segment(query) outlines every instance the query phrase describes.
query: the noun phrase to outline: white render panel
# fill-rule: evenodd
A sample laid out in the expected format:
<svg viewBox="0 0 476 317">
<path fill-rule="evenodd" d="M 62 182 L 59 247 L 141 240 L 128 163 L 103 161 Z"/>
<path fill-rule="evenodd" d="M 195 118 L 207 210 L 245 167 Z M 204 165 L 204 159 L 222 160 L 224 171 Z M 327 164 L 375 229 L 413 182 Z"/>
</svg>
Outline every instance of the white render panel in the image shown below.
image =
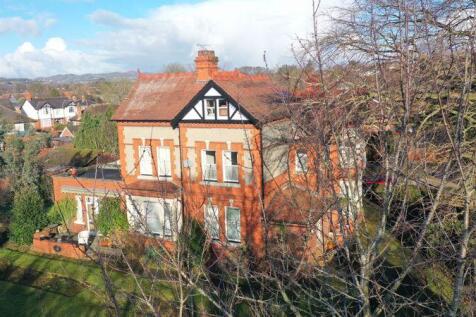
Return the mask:
<svg viewBox="0 0 476 317">
<path fill-rule="evenodd" d="M 174 129 L 170 126 L 124 126 L 124 144 L 132 144 L 134 139 L 154 139 L 158 140 L 163 139 L 172 139 L 174 142 L 174 144 L 179 144 L 179 134 L 178 129 Z"/>
<path fill-rule="evenodd" d="M 192 109 L 184 116 L 183 120 L 199 120 L 201 119 L 200 115 L 204 116 L 203 115 L 202 101 L 200 99 L 194 107 L 194 109 Z"/>
<path fill-rule="evenodd" d="M 233 116 L 231 119 L 231 120 L 236 121 L 245 121 L 249 120 L 248 117 L 241 113 L 238 109 L 235 114 L 236 107 L 232 104 L 230 102 L 229 107 L 230 115 L 234 115 Z"/>
<path fill-rule="evenodd" d="M 30 119 L 37 120 L 39 119 L 38 114 L 38 113 L 31 104 L 28 100 L 26 100 L 22 107 L 22 109 L 25 113 Z"/>
<path fill-rule="evenodd" d="M 216 89 L 212 87 L 205 95 L 205 97 L 220 97 L 221 95 Z"/>
</svg>

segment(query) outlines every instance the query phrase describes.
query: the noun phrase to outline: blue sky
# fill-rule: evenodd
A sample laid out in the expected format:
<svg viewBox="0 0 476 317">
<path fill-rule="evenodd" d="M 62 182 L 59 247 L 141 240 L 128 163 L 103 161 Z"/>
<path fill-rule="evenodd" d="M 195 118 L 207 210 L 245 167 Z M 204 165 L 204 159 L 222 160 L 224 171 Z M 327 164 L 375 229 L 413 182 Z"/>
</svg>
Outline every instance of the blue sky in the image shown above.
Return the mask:
<svg viewBox="0 0 476 317">
<path fill-rule="evenodd" d="M 31 77 L 46 76 L 62 73 L 81 73 L 135 70 L 139 68 L 144 71 L 158 72 L 167 64 L 177 62 L 192 67 L 193 57 L 199 44 L 207 44 L 209 48 L 214 49 L 220 58 L 222 68 L 232 68 L 245 65 L 263 66 L 262 56 L 265 51 L 272 66 L 293 61 L 291 46 L 297 38 L 306 36 L 311 29 L 311 0 L 138 0 L 134 1 L 116 0 L 0 0 L 0 77 Z M 327 0 L 325 8 L 332 5 L 332 0 Z"/>
</svg>

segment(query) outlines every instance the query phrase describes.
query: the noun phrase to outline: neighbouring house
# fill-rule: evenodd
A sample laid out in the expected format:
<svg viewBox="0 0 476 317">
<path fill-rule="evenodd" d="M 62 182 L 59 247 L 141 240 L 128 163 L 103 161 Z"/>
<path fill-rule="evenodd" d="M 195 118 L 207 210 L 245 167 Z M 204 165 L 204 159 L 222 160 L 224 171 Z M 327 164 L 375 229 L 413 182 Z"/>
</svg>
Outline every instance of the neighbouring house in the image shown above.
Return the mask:
<svg viewBox="0 0 476 317">
<path fill-rule="evenodd" d="M 68 125 L 64 127 L 59 136 L 59 138 L 67 138 L 71 139 L 74 138 L 75 134 L 79 129 L 79 126 L 73 125 Z"/>
<path fill-rule="evenodd" d="M 89 104 L 89 100 L 75 100 L 64 97 L 48 98 L 32 98 L 30 94 L 25 93 L 25 101 L 21 108 L 24 113 L 31 119 L 36 121 L 36 129 L 51 129 L 56 123 L 66 124 L 74 117 L 78 116 L 86 109 Z"/>
<path fill-rule="evenodd" d="M 133 231 L 150 233 L 155 237 L 173 242 L 185 218 L 194 219 L 203 224 L 215 246 L 224 248 L 245 245 L 258 257 L 264 253 L 266 235 L 278 235 L 284 226 L 299 239 L 310 235 L 309 252 L 314 255 L 323 253 L 330 245 L 328 236 L 342 234 L 342 230 L 352 230 L 352 222 L 357 218 L 361 202 L 361 183 L 344 174 L 330 186 L 342 195 L 350 193 L 351 200 L 347 202 L 352 214 L 345 228 L 340 228 L 335 218 L 340 216 L 334 209 L 322 218 L 320 210 L 316 211 L 315 228 L 309 231 L 309 217 L 297 214 L 289 196 L 296 195 L 306 204 L 321 199 L 315 193 L 304 190 L 296 192 L 300 187 L 289 184 L 304 184 L 304 176 L 315 163 L 311 149 L 274 144 L 272 140 L 292 127 L 275 96 L 279 89 L 267 75 L 249 75 L 236 71 L 223 71 L 218 68 L 218 60 L 213 51 L 201 50 L 195 60 L 195 72 L 152 74 L 139 73 L 137 81 L 128 96 L 115 112 L 112 119 L 117 122 L 120 159 L 120 169 L 101 169 L 79 173 L 75 176 L 63 175 L 53 177 L 55 200 L 73 196 L 77 203 L 77 214 L 73 225 L 74 230 L 93 230 L 91 220 L 101 209 L 100 202 L 103 197 L 120 196 L 125 203 L 129 222 Z M 331 158 L 338 166 L 344 152 L 334 145 Z M 269 228 L 265 229 L 264 216 Z M 311 180 L 317 175 L 310 175 Z"/>
<path fill-rule="evenodd" d="M 2 99 L 0 102 L 0 125 L 6 126 L 9 131 L 7 132 L 18 133 L 24 133 L 34 126 L 34 121 L 26 116 L 20 109 L 17 103 L 12 102 L 11 99 Z"/>
</svg>

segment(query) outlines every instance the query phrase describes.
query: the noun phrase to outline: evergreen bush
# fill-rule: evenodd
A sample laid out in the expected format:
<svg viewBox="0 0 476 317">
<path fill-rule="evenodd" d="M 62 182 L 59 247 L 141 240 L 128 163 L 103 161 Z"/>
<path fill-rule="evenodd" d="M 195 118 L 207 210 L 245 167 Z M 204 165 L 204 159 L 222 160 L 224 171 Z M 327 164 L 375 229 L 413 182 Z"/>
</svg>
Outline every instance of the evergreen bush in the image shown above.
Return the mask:
<svg viewBox="0 0 476 317">
<path fill-rule="evenodd" d="M 33 235 L 37 229 L 40 229 L 46 225 L 48 221 L 44 206 L 44 202 L 38 190 L 35 186 L 26 186 L 15 192 L 12 214 L 12 218 L 10 224 L 10 239 L 15 242 L 22 245 L 31 244 L 33 239 Z"/>
<path fill-rule="evenodd" d="M 127 230 L 129 226 L 126 214 L 121 208 L 120 204 L 120 200 L 117 198 L 104 198 L 100 203 L 99 213 L 96 218 L 95 223 L 97 228 L 102 234 L 106 236 L 115 231 Z"/>
</svg>

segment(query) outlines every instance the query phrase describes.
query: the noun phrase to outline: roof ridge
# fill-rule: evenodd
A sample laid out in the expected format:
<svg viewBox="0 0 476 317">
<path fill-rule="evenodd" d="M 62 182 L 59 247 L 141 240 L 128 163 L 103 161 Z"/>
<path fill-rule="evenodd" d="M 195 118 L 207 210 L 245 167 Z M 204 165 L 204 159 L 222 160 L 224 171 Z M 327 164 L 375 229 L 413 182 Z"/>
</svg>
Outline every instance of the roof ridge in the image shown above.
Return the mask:
<svg viewBox="0 0 476 317">
<path fill-rule="evenodd" d="M 237 69 L 229 71 L 220 70 L 211 76 L 211 80 L 243 80 L 260 81 L 271 80 L 270 76 L 267 74 L 248 74 L 244 73 Z M 191 71 L 187 72 L 165 73 L 146 73 L 138 72 L 138 80 L 154 80 L 172 78 L 188 77 L 196 75 L 195 71 Z"/>
<path fill-rule="evenodd" d="M 194 74 L 194 72 L 185 72 L 165 73 L 144 73 L 140 72 L 139 74 L 138 72 L 138 79 L 141 80 L 146 80 L 161 79 L 175 77 L 184 77 L 189 76 Z"/>
</svg>

